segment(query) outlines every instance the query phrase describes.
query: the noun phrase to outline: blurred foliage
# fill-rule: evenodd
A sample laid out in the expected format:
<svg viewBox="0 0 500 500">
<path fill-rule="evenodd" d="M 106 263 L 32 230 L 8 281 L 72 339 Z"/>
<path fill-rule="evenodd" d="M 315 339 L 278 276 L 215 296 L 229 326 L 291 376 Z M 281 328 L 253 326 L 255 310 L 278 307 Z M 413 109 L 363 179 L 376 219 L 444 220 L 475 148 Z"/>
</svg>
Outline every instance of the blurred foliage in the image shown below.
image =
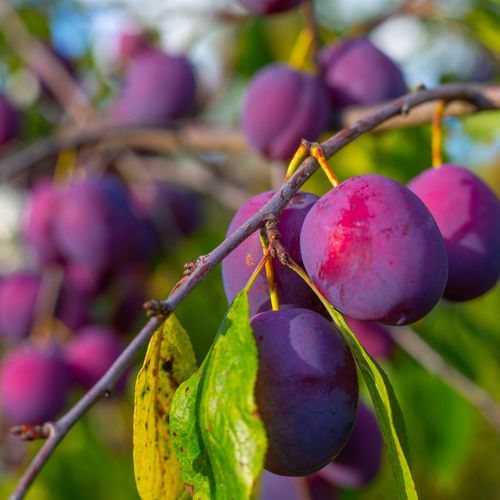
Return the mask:
<svg viewBox="0 0 500 500">
<path fill-rule="evenodd" d="M 428 373 L 404 352 L 399 352 L 395 360 L 385 365 L 403 410 L 410 446 L 414 477 L 420 497 L 425 500 L 495 500 L 500 498 L 500 438 L 478 411 L 438 378 Z M 26 498 L 33 500 L 85 500 L 138 499 L 134 481 L 131 442 L 133 376 L 126 396 L 116 401 L 101 402 L 80 421 L 50 459 Z M 415 327 L 419 334 L 450 363 L 491 394 L 494 399 L 500 401 L 500 330 L 499 325 L 500 291 L 499 286 L 481 298 L 464 304 L 443 303 Z M 339 152 L 328 162 L 341 179 L 369 172 L 377 172 L 405 182 L 430 165 L 430 127 L 425 125 L 415 128 L 389 131 L 364 136 Z M 302 25 L 301 15 L 296 13 L 275 19 L 250 18 L 239 22 L 228 80 L 248 80 L 259 68 L 274 60 L 287 61 Z M 219 269 L 215 269 L 177 310 L 178 318 L 190 336 L 199 362 L 203 359 L 211 344 L 227 308 Z M 164 297 L 181 276 L 183 263 L 197 258 L 216 246 L 224 237 L 232 213 L 208 202 L 206 206 L 207 224 L 158 265 L 149 284 L 150 296 Z M 471 139 L 470 148 L 491 149 L 492 155 L 476 164 L 469 164 L 496 192 L 500 193 L 499 111 L 461 119 L 464 134 Z M 475 0 L 461 18 L 454 20 L 491 53 L 500 58 L 500 6 L 497 0 Z M 49 100 L 40 98 L 25 106 L 23 133 L 18 143 L 29 143 L 51 134 L 59 115 Z M 51 33 L 50 14 L 58 3 L 74 9 L 90 8 L 74 2 L 20 2 L 19 13 L 33 35 L 48 44 Z M 376 481 L 363 491 L 343 491 L 341 499 L 385 500 L 396 496 L 389 464 L 386 459 L 383 469 Z M 96 81 L 93 96 L 97 107 L 113 89 L 113 77 L 103 75 L 103 68 L 98 66 L 89 47 L 82 60 L 75 63 L 82 72 L 87 71 Z M 6 499 L 29 458 L 40 444 L 21 445 L 26 454 L 8 465 L 0 462 L 0 497 Z M 23 66 L 18 55 L 6 42 L 0 30 L 0 85 L 5 88 L 7 76 Z M 324 175 L 318 171 L 303 189 L 321 194 L 330 189 Z M 349 29 L 339 21 L 332 32 L 323 28 L 325 42 Z M 231 95 L 231 109 L 238 109 L 244 85 Z M 461 162 L 450 146 L 447 152 L 450 161 Z M 248 188 L 253 192 L 263 187 L 258 183 Z M 29 185 L 32 173 L 25 180 Z"/>
</svg>

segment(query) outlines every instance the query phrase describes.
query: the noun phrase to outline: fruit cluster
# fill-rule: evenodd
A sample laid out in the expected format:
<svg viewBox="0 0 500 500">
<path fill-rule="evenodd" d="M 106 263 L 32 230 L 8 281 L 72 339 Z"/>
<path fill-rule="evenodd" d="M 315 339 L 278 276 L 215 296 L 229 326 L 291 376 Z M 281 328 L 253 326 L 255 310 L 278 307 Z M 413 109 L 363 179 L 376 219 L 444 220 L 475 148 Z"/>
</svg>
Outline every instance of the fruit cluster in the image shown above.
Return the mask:
<svg viewBox="0 0 500 500">
<path fill-rule="evenodd" d="M 248 141 L 256 150 L 269 159 L 287 160 L 291 158 L 302 138 L 314 140 L 329 127 L 338 123 L 341 112 L 349 105 L 369 105 L 401 96 L 406 92 L 406 85 L 401 70 L 366 38 L 357 38 L 326 46 L 319 54 L 320 74 L 316 76 L 299 71 L 283 64 L 274 63 L 261 69 L 251 81 L 243 103 L 241 126 Z"/>
<path fill-rule="evenodd" d="M 376 173 L 346 179 L 320 198 L 305 192 L 296 193 L 279 217 L 281 242 L 291 258 L 303 268 L 323 297 L 345 316 L 348 325 L 373 357 L 390 358 L 395 344 L 386 327 L 412 324 L 427 315 L 442 298 L 457 302 L 478 297 L 494 286 L 500 276 L 500 203 L 494 193 L 467 168 L 456 165 L 442 165 L 425 171 L 406 186 Z M 286 476 L 306 476 L 312 492 L 325 478 L 340 486 L 360 486 L 377 471 L 382 445 L 377 425 L 365 406 L 358 407 L 358 383 L 355 362 L 336 327 L 326 319 L 320 302 L 305 282 L 291 269 L 276 259 L 272 260 L 273 274 L 261 270 L 248 294 L 252 325 L 259 355 L 259 370 L 256 391 L 257 404 L 268 434 L 269 445 L 265 468 L 271 473 Z M 366 38 L 355 38 L 324 47 L 319 55 L 319 75 L 306 74 L 280 63 L 261 69 L 249 84 L 242 110 L 242 128 L 250 144 L 268 159 L 290 160 L 302 139 L 313 140 L 338 121 L 339 114 L 346 106 L 375 104 L 405 94 L 406 86 L 401 70 Z M 254 233 L 222 261 L 223 286 L 229 303 L 246 284 L 264 255 L 259 231 Z M 227 231 L 228 236 L 273 197 L 274 191 L 256 195 L 238 210 Z M 241 1 L 249 11 L 258 14 L 281 12 L 295 7 L 299 2 Z M 292 489 L 294 483 L 269 474 L 264 479 L 262 498 L 272 498 L 273 483 Z M 273 293 L 277 294 L 279 307 L 272 300 Z"/>
<path fill-rule="evenodd" d="M 328 301 L 345 316 L 349 325 L 374 356 L 390 357 L 394 343 L 383 325 L 408 325 L 427 315 L 442 297 L 457 301 L 479 297 L 495 284 L 500 274 L 500 203 L 491 190 L 475 175 L 461 166 L 443 165 L 423 172 L 406 187 L 390 178 L 373 174 L 362 175 L 344 181 L 320 198 L 305 192 L 297 193 L 279 217 L 281 241 L 292 259 L 304 267 L 312 281 Z M 268 433 L 269 445 L 266 468 L 275 474 L 303 476 L 317 472 L 341 452 L 353 429 L 358 401 L 358 384 L 355 363 L 339 332 L 322 314 L 321 305 L 300 277 L 280 262 L 273 262 L 274 283 L 281 309 L 271 310 L 269 281 L 263 270 L 249 291 L 251 321 L 259 353 L 259 372 L 256 390 L 257 403 Z M 252 275 L 263 254 L 259 233 L 255 232 L 222 262 L 222 276 L 227 297 L 230 302 Z M 229 235 L 267 202 L 274 192 L 256 195 L 238 210 L 228 230 Z"/>
<path fill-rule="evenodd" d="M 25 207 L 22 232 L 26 243 L 39 265 L 34 269 L 19 270 L 3 276 L 0 281 L 0 342 L 10 349 L 0 364 L 0 411 L 11 424 L 40 424 L 55 417 L 65 406 L 71 387 L 90 388 L 106 371 L 121 352 L 124 338 L 140 315 L 146 295 L 145 284 L 155 262 L 164 252 L 196 229 L 201 221 L 201 207 L 198 197 L 191 192 L 161 181 L 141 182 L 130 189 L 118 177 L 102 176 L 70 181 L 66 186 L 45 181 L 39 182 L 31 190 Z"/>
</svg>

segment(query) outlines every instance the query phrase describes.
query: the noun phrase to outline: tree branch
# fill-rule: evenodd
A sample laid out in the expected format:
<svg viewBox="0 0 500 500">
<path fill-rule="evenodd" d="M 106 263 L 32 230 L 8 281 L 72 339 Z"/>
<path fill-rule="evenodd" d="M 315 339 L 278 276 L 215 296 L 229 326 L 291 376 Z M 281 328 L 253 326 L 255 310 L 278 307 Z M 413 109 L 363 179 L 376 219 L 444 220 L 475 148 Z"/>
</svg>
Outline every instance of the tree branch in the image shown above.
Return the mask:
<svg viewBox="0 0 500 500">
<path fill-rule="evenodd" d="M 39 163 L 55 156 L 62 150 L 94 145 L 101 150 L 116 149 L 125 147 L 163 154 L 173 152 L 182 147 L 203 151 L 217 151 L 236 154 L 248 151 L 246 140 L 240 131 L 226 128 L 217 128 L 201 124 L 186 124 L 166 129 L 144 127 L 115 127 L 103 128 L 85 132 L 73 132 L 68 135 L 51 137 L 43 139 L 0 161 L 0 183 Z M 434 110 L 434 101 L 441 99 L 440 95 L 450 95 L 449 99 L 456 100 L 447 106 L 445 116 L 462 116 L 481 111 L 500 108 L 500 85 L 488 86 L 465 84 L 463 85 L 446 85 L 434 90 L 428 90 L 430 96 L 436 95 L 417 108 L 414 112 L 408 113 L 406 109 L 379 123 L 369 130 L 381 130 L 414 126 L 429 122 L 432 118 Z M 367 119 L 378 110 L 385 108 L 388 104 L 374 106 L 347 108 L 342 115 L 343 126 L 349 128 L 354 127 L 357 122 Z M 409 95 L 421 95 L 417 93 Z"/>
<path fill-rule="evenodd" d="M 92 145 L 102 151 L 117 149 L 129 148 L 158 153 L 171 153 L 183 147 L 198 150 L 218 151 L 232 153 L 240 153 L 247 150 L 247 144 L 243 136 L 237 131 L 221 128 L 217 129 L 203 125 L 186 124 L 176 128 L 166 129 L 139 127 L 117 127 L 105 128 L 84 132 L 73 132 L 68 135 L 51 137 L 39 141 L 0 161 L 0 181 L 4 181 L 41 162 L 56 156 L 60 151 Z"/>
<path fill-rule="evenodd" d="M 498 109 L 500 106 L 500 85 L 466 85 L 471 91 L 476 92 L 489 102 L 493 106 L 489 107 L 483 107 L 481 103 L 465 99 L 459 99 L 447 105 L 444 115 L 446 117 L 452 116 L 457 117 L 464 116 L 479 111 L 491 109 Z M 409 115 L 403 114 L 392 118 L 382 123 L 373 130 L 378 131 L 415 126 L 431 121 L 435 107 L 435 102 L 427 102 L 421 106 Z M 342 122 L 344 126 L 349 126 L 376 110 L 380 106 L 370 106 L 368 107 L 352 107 L 345 110 L 342 115 Z M 461 87 L 461 85 L 456 84 L 455 87 Z"/>
<path fill-rule="evenodd" d="M 167 315 L 174 311 L 189 294 L 222 260 L 227 255 L 256 230 L 272 215 L 277 216 L 300 188 L 313 174 L 319 166 L 312 157 L 308 157 L 291 178 L 278 189 L 270 201 L 251 217 L 224 241 L 209 253 L 198 260 L 191 273 L 183 278 L 165 301 L 159 303 L 162 311 L 162 318 L 151 318 L 106 373 L 60 420 L 53 424 L 54 432 L 48 439 L 26 470 L 10 499 L 17 500 L 22 498 L 57 445 L 85 412 L 102 397 L 110 393 L 115 383 L 133 361 L 141 347 L 148 342 L 155 330 L 160 326 Z M 321 144 L 327 159 L 361 135 L 373 129 L 385 121 L 401 113 L 406 112 L 423 103 L 440 99 L 449 100 L 459 99 L 471 102 L 480 109 L 491 109 L 495 107 L 478 91 L 476 86 L 457 85 L 422 91 L 404 96 L 391 102 L 347 128 L 342 130 Z"/>
</svg>

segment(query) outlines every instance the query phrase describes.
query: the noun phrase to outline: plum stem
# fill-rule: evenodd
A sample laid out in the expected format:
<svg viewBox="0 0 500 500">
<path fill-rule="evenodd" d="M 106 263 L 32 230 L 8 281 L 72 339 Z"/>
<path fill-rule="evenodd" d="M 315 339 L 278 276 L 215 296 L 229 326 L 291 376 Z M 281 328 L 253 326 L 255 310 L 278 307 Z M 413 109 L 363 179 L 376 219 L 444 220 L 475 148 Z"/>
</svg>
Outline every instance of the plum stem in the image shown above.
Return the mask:
<svg viewBox="0 0 500 500">
<path fill-rule="evenodd" d="M 287 168 L 284 179 L 285 182 L 288 181 L 297 169 L 309 155 L 309 143 L 304 139 L 302 139 L 300 144 L 294 155 L 291 160 Z"/>
<path fill-rule="evenodd" d="M 308 27 L 304 27 L 299 33 L 296 40 L 291 52 L 289 59 L 289 64 L 290 66 L 299 70 L 303 69 L 312 44 L 312 33 Z"/>
<path fill-rule="evenodd" d="M 266 277 L 268 282 L 270 298 L 271 306 L 273 311 L 278 311 L 280 307 L 279 303 L 279 299 L 276 286 L 275 275 L 273 263 L 271 259 L 268 259 L 265 264 Z M 261 231 L 260 238 L 264 256 L 266 252 L 270 251 L 269 246 Z"/>
<path fill-rule="evenodd" d="M 444 114 L 446 106 L 446 100 L 440 100 L 435 106 L 434 113 L 432 119 L 431 145 L 432 159 L 432 166 L 436 168 L 442 165 L 442 121 Z"/>
<path fill-rule="evenodd" d="M 337 187 L 339 183 L 337 176 L 333 172 L 328 164 L 323 148 L 317 143 L 313 143 L 310 147 L 310 153 L 313 158 L 317 161 L 325 174 L 333 186 L 333 187 Z"/>
<path fill-rule="evenodd" d="M 298 275 L 302 278 L 315 294 L 324 306 L 332 307 L 316 286 L 310 278 L 304 269 L 299 265 L 290 257 L 289 257 L 287 262 L 287 266 L 291 269 Z"/>
<path fill-rule="evenodd" d="M 54 172 L 52 177 L 54 184 L 62 185 L 71 178 L 74 172 L 75 167 L 77 158 L 77 153 L 75 148 L 70 148 L 61 151 L 58 156 L 55 167 Z"/>
<path fill-rule="evenodd" d="M 248 292 L 253 285 L 257 277 L 263 269 L 265 267 L 266 263 L 270 258 L 271 256 L 270 249 L 267 249 L 263 256 L 259 262 L 256 267 L 244 288 L 247 292 Z"/>
<path fill-rule="evenodd" d="M 315 71 L 318 75 L 320 71 L 319 62 L 319 58 L 318 58 L 321 45 L 318 23 L 315 15 L 314 14 L 314 5 L 313 0 L 306 0 L 303 6 L 303 13 L 307 28 L 310 34 L 311 42 L 311 46 L 310 53 L 313 64 L 314 64 Z"/>
<path fill-rule="evenodd" d="M 340 183 L 337 177 L 333 172 L 328 164 L 326 156 L 322 146 L 318 143 L 312 143 L 302 138 L 300 145 L 289 164 L 284 180 L 287 181 L 307 157 L 310 156 L 315 159 L 333 186 L 335 187 Z"/>
</svg>

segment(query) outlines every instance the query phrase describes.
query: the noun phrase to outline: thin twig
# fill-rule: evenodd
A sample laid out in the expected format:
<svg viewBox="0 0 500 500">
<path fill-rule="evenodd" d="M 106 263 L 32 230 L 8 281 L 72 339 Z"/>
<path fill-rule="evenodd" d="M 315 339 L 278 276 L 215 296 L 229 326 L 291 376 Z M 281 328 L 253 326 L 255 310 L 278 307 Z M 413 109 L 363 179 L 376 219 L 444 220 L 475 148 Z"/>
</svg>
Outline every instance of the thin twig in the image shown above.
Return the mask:
<svg viewBox="0 0 500 500">
<path fill-rule="evenodd" d="M 240 130 L 212 127 L 197 123 L 181 125 L 175 128 L 165 129 L 142 127 L 111 127 L 43 139 L 0 161 L 0 183 L 42 162 L 55 156 L 62 150 L 92 145 L 97 145 L 100 150 L 124 148 L 138 149 L 158 153 L 170 153 L 182 147 L 203 151 L 217 151 L 236 154 L 249 150 L 246 141 Z M 443 94 L 458 95 L 457 101 L 448 104 L 444 116 L 461 116 L 500 107 L 500 85 L 486 86 L 465 84 L 443 86 L 438 89 Z M 380 123 L 370 130 L 383 130 L 413 126 L 429 122 L 432 118 L 437 97 L 420 106 L 410 114 L 397 113 L 391 118 Z M 357 122 L 370 117 L 376 110 L 385 108 L 388 103 L 375 106 L 346 108 L 342 116 L 342 122 L 345 128 L 353 127 Z M 466 95 L 476 95 L 478 100 L 467 99 Z"/>
<path fill-rule="evenodd" d="M 373 130 L 378 131 L 399 128 L 410 127 L 430 122 L 434 113 L 435 107 L 435 102 L 427 102 L 408 115 L 403 114 L 392 118 L 382 123 Z M 479 111 L 474 102 L 466 100 L 459 99 L 447 105 L 443 117 L 460 117 Z M 380 107 L 380 104 L 375 106 L 359 107 L 352 107 L 346 108 L 342 115 L 342 123 L 344 127 L 350 126 Z M 484 108 L 481 110 L 486 110 L 500 107 L 500 85 L 471 85 L 467 85 L 469 89 L 476 91 L 486 98 L 494 106 L 489 108 Z M 454 87 L 461 87 L 455 84 Z"/>
<path fill-rule="evenodd" d="M 309 156 L 291 178 L 278 189 L 270 201 L 251 217 L 216 248 L 202 258 L 189 275 L 185 276 L 166 300 L 161 303 L 161 310 L 167 313 L 161 318 L 151 318 L 101 379 L 54 425 L 54 435 L 50 437 L 23 474 L 10 500 L 17 500 L 22 498 L 57 445 L 70 429 L 91 406 L 102 397 L 110 393 L 115 383 L 131 364 L 142 346 L 146 344 L 167 314 L 173 312 L 197 285 L 233 250 L 243 241 L 273 216 L 277 216 L 285 207 L 293 196 L 318 168 L 318 163 Z M 460 86 L 446 86 L 432 90 L 427 90 L 407 95 L 395 100 L 348 128 L 342 130 L 321 144 L 327 159 L 361 135 L 371 130 L 384 121 L 402 112 L 407 111 L 425 102 L 441 99 L 449 100 L 456 99 L 471 101 L 480 109 L 490 108 L 494 106 L 474 87 L 464 85 Z"/>
<path fill-rule="evenodd" d="M 500 404 L 493 400 L 489 394 L 483 389 L 478 386 L 471 380 L 454 367 L 447 363 L 445 359 L 431 347 L 415 332 L 410 328 L 398 329 L 390 329 L 390 333 L 395 342 L 399 345 L 412 357 L 430 372 L 436 374 L 448 385 L 464 398 L 477 407 L 487 421 L 500 433 Z"/>
<path fill-rule="evenodd" d="M 314 5 L 313 0 L 306 0 L 303 7 L 303 10 L 306 24 L 310 32 L 311 38 L 311 58 L 316 68 L 317 68 L 318 64 L 318 57 L 321 46 L 321 42 L 320 38 L 318 25 L 314 13 Z"/>
<path fill-rule="evenodd" d="M 92 145 L 97 145 L 98 150 L 104 151 L 108 150 L 129 148 L 158 153 L 170 153 L 182 147 L 198 150 L 238 153 L 248 149 L 244 138 L 239 132 L 221 128 L 217 129 L 203 125 L 186 124 L 175 128 L 167 129 L 140 127 L 112 127 L 82 132 L 78 132 L 68 135 L 51 137 L 39 141 L 0 161 L 0 181 L 4 181 L 39 163 L 56 156 L 60 151 Z"/>
</svg>

